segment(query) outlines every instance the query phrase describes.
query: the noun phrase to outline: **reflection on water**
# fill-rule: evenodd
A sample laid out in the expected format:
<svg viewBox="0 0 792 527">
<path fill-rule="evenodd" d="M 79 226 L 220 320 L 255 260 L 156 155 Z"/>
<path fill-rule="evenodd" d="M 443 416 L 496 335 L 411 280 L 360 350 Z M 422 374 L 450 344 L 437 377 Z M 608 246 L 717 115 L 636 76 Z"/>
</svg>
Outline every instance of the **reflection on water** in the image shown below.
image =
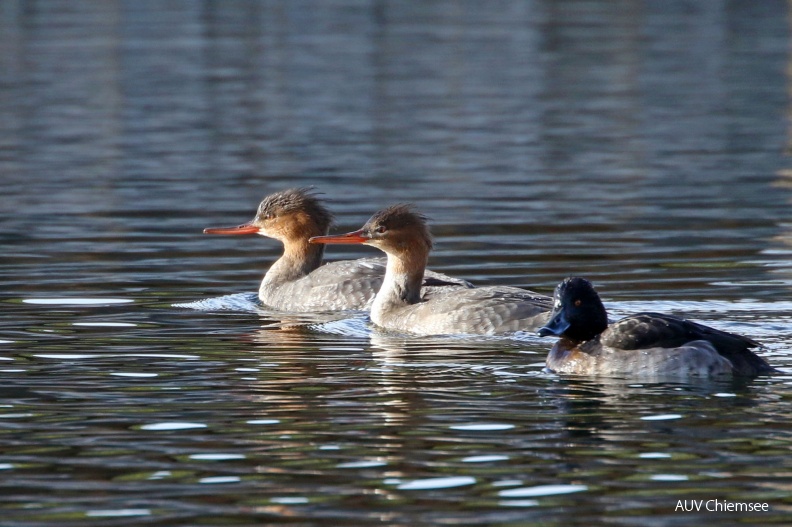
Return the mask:
<svg viewBox="0 0 792 527">
<path fill-rule="evenodd" d="M 358 525 L 674 523 L 785 524 L 788 517 L 790 341 L 790 206 L 788 146 L 788 5 L 781 1 L 648 3 L 600 1 L 404 2 L 185 2 L 174 4 L 85 0 L 36 3 L 0 2 L 0 278 L 0 376 L 0 485 L 8 525 L 319 524 Z M 551 340 L 524 333 L 511 338 L 417 338 L 379 331 L 363 316 L 284 315 L 258 306 L 254 290 L 281 246 L 260 237 L 217 238 L 200 235 L 204 226 L 250 219 L 262 195 L 294 185 L 315 185 L 330 201 L 342 232 L 359 227 L 372 212 L 394 201 L 411 201 L 430 216 L 436 244 L 430 267 L 484 284 L 522 285 L 547 293 L 567 274 L 592 277 L 614 317 L 645 309 L 680 314 L 763 341 L 767 359 L 785 373 L 770 378 L 662 383 L 559 377 L 542 371 Z M 753 515 L 674 512 L 680 498 L 767 502 L 771 512 Z M 373 249 L 332 248 L 330 259 L 371 255 Z"/>
</svg>

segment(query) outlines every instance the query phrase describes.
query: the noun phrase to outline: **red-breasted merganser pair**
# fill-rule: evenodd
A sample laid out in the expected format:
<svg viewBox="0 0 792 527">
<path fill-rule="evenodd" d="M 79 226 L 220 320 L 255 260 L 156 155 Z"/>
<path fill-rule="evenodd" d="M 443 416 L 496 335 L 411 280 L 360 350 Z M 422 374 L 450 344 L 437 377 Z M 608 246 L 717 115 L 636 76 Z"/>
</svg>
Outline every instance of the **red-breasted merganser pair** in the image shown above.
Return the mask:
<svg viewBox="0 0 792 527">
<path fill-rule="evenodd" d="M 401 204 L 389 207 L 377 213 L 359 230 L 341 235 L 311 237 L 310 242 L 314 244 L 367 244 L 386 252 L 387 264 L 384 280 L 371 307 L 371 321 L 386 329 L 425 335 L 452 334 L 470 334 L 493 335 L 535 330 L 547 321 L 553 299 L 520 288 L 504 286 L 492 286 L 440 291 L 428 298 L 421 298 L 420 289 L 432 244 L 432 240 L 424 217 L 409 206 Z"/>
<path fill-rule="evenodd" d="M 283 255 L 268 269 L 260 285 L 258 295 L 263 304 L 272 308 L 294 312 L 308 312 L 354 310 L 367 310 L 371 305 L 377 292 L 382 284 L 386 269 L 386 258 L 368 258 L 330 262 L 323 265 L 324 246 L 308 243 L 311 237 L 328 234 L 334 218 L 310 188 L 294 188 L 268 195 L 260 204 L 253 220 L 237 227 L 204 229 L 204 233 L 231 235 L 257 234 L 280 241 L 284 247 Z M 440 291 L 473 288 L 469 282 L 428 270 L 416 293 L 418 299 L 425 299 Z"/>
</svg>

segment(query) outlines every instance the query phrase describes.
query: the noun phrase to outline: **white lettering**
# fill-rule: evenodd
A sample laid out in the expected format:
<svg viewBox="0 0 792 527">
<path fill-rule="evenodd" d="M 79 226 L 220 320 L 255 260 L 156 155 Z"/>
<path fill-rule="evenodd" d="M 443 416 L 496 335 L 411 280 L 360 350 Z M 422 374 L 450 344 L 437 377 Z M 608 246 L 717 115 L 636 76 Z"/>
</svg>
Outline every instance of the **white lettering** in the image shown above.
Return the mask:
<svg viewBox="0 0 792 527">
<path fill-rule="evenodd" d="M 759 511 L 766 512 L 770 510 L 769 504 L 765 502 L 731 502 L 726 500 L 712 499 L 707 500 L 678 500 L 675 508 L 675 512 L 680 511 L 688 512 L 701 511 L 702 507 L 709 512 L 757 512 Z"/>
<path fill-rule="evenodd" d="M 703 503 L 703 500 L 678 500 L 677 504 L 675 508 L 675 512 L 680 510 L 680 509 L 686 512 L 700 511 L 701 507 Z"/>
</svg>

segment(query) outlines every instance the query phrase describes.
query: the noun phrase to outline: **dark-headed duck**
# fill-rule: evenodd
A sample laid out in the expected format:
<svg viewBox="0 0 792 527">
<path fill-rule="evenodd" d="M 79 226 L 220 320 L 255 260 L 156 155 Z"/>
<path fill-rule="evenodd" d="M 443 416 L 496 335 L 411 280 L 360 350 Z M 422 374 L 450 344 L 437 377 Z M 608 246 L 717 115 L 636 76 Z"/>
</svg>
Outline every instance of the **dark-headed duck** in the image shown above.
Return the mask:
<svg viewBox="0 0 792 527">
<path fill-rule="evenodd" d="M 548 323 L 538 331 L 539 336 L 557 335 L 561 338 L 553 347 L 547 359 L 547 366 L 550 370 L 561 373 L 604 375 L 639 375 L 700 376 L 729 375 L 752 376 L 771 373 L 776 371 L 750 349 L 761 346 L 751 339 L 719 330 L 674 316 L 647 312 L 629 316 L 609 325 L 605 308 L 591 283 L 583 278 L 571 277 L 560 283 L 555 290 L 553 309 Z"/>
</svg>

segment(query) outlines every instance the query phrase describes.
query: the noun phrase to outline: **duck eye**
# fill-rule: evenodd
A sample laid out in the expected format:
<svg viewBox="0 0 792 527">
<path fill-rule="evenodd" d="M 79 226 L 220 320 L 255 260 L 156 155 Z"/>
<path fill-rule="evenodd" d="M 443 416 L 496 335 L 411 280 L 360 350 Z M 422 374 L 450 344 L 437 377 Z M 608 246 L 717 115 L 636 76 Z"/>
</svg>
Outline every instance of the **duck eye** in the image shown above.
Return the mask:
<svg viewBox="0 0 792 527">
<path fill-rule="evenodd" d="M 376 233 L 381 234 L 385 233 L 387 231 L 387 227 L 383 225 L 379 225 L 375 230 Z"/>
<path fill-rule="evenodd" d="M 579 299 L 576 299 L 574 302 L 574 306 L 577 307 L 579 307 L 582 303 L 583 302 Z"/>
</svg>

